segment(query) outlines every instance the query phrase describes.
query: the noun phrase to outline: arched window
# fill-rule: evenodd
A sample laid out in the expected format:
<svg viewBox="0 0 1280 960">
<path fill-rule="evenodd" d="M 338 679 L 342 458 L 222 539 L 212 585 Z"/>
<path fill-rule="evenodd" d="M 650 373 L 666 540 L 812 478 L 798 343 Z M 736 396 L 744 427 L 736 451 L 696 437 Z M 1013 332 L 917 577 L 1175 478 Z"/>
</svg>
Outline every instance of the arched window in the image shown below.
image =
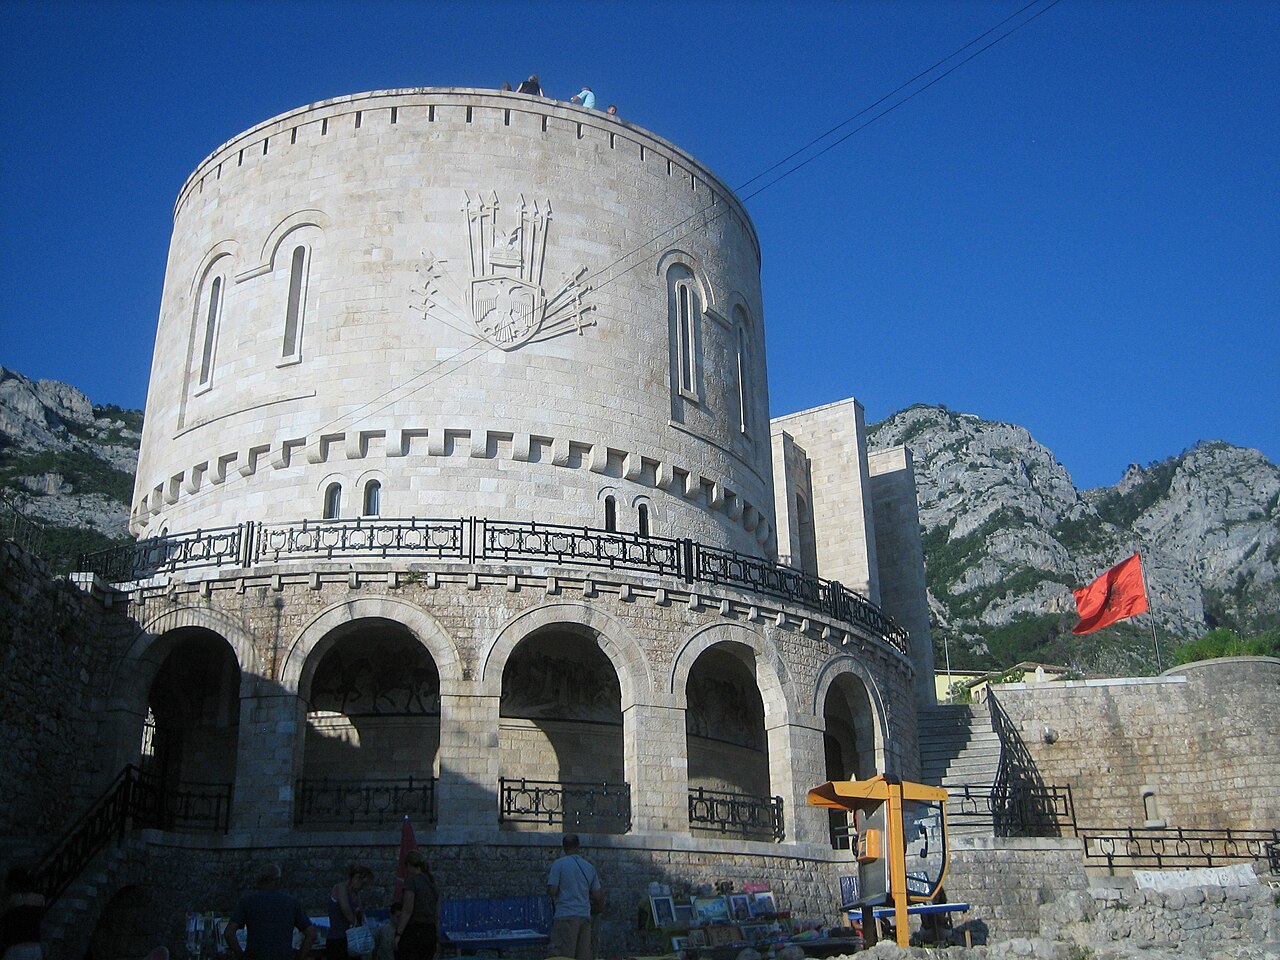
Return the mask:
<svg viewBox="0 0 1280 960">
<path fill-rule="evenodd" d="M 324 499 L 324 506 L 323 519 L 336 519 L 340 517 L 341 509 L 341 498 L 342 492 L 340 483 L 332 482 L 326 489 Z"/>
<path fill-rule="evenodd" d="M 639 535 L 646 537 L 650 536 L 650 517 L 648 504 L 641 502 L 637 507 L 637 527 Z"/>
<path fill-rule="evenodd" d="M 282 350 L 282 360 L 297 360 L 300 356 L 301 335 L 306 293 L 306 282 L 309 263 L 308 250 L 307 246 L 299 245 L 293 249 L 290 265 L 289 285 Z"/>
<path fill-rule="evenodd" d="M 210 386 L 214 356 L 214 351 L 222 307 L 223 291 L 223 276 L 217 275 L 209 282 L 207 299 L 204 305 L 204 322 L 198 382 L 198 387 L 204 388 Z"/>
<path fill-rule="evenodd" d="M 605 497 L 604 502 L 604 520 L 605 530 L 612 532 L 617 530 L 617 521 L 616 498 L 610 495 Z"/>
<path fill-rule="evenodd" d="M 695 401 L 701 401 L 701 377 L 700 332 L 701 305 L 694 277 L 688 267 L 676 263 L 668 271 L 669 305 L 669 323 L 672 346 L 672 389 L 682 396 Z"/>
<path fill-rule="evenodd" d="M 749 394 L 750 387 L 748 378 L 749 362 L 745 317 L 740 308 L 736 311 L 738 315 L 736 360 L 738 409 L 740 432 L 745 436 L 749 436 L 751 432 Z"/>
<path fill-rule="evenodd" d="M 378 480 L 369 480 L 366 484 L 364 490 L 362 516 L 380 516 L 381 485 Z"/>
</svg>

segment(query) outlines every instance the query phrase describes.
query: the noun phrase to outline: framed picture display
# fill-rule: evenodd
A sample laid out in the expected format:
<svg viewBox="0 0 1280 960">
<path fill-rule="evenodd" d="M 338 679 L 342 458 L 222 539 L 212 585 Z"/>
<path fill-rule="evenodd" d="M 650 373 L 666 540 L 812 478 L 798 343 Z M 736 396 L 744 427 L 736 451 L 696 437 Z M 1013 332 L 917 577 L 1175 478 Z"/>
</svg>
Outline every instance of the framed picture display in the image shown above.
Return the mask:
<svg viewBox="0 0 1280 960">
<path fill-rule="evenodd" d="M 661 928 L 675 925 L 676 920 L 674 902 L 672 896 L 658 896 L 649 898 L 655 926 Z"/>
<path fill-rule="evenodd" d="M 754 916 L 769 915 L 773 915 L 777 913 L 776 903 L 772 892 L 768 891 L 764 891 L 753 894 L 751 905 L 751 914 Z"/>
<path fill-rule="evenodd" d="M 736 943 L 742 940 L 742 935 L 738 925 L 731 923 L 712 925 L 706 929 L 710 946 L 714 947 Z"/>
<path fill-rule="evenodd" d="M 687 939 L 690 947 L 702 947 L 707 946 L 708 942 L 705 928 L 695 928 L 690 930 Z"/>
<path fill-rule="evenodd" d="M 754 945 L 768 938 L 771 932 L 769 924 L 761 923 L 741 925 L 742 938 L 750 945 Z"/>
<path fill-rule="evenodd" d="M 688 903 L 679 903 L 675 905 L 675 915 L 677 924 L 686 927 L 693 926 L 694 916 L 692 904 Z"/>
<path fill-rule="evenodd" d="M 696 922 L 703 924 L 721 923 L 729 920 L 728 906 L 724 897 L 696 897 L 693 902 L 693 910 Z"/>
<path fill-rule="evenodd" d="M 746 894 L 731 894 L 728 898 L 728 907 L 731 918 L 736 922 L 740 923 L 747 922 L 751 916 L 751 897 Z"/>
<path fill-rule="evenodd" d="M 676 936 L 671 938 L 672 949 L 676 952 L 682 952 L 690 948 L 689 936 Z"/>
</svg>

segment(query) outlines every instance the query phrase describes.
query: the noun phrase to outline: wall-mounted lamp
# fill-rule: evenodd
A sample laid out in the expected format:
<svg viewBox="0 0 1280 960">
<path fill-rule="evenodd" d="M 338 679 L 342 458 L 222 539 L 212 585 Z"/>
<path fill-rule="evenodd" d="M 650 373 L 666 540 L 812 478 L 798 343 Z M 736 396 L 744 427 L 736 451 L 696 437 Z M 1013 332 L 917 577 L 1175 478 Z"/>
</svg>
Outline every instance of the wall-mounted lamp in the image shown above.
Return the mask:
<svg viewBox="0 0 1280 960">
<path fill-rule="evenodd" d="M 1045 744 L 1053 744 L 1058 741 L 1059 734 L 1053 727 L 1046 725 L 1042 731 L 1042 739 Z"/>
</svg>

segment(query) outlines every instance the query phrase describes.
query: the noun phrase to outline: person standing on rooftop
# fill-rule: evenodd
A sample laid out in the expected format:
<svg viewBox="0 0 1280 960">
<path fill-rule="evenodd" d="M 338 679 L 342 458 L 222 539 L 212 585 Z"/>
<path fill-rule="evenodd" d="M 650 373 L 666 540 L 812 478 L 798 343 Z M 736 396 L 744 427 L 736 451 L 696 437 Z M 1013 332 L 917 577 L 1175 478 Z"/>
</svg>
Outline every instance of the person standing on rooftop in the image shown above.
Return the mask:
<svg viewBox="0 0 1280 960">
<path fill-rule="evenodd" d="M 516 92 L 542 97 L 545 97 L 538 76 L 534 74 L 520 84 Z"/>
<path fill-rule="evenodd" d="M 574 95 L 571 99 L 571 102 L 576 102 L 589 109 L 596 109 L 596 97 L 589 86 L 584 85 L 578 94 Z"/>
</svg>

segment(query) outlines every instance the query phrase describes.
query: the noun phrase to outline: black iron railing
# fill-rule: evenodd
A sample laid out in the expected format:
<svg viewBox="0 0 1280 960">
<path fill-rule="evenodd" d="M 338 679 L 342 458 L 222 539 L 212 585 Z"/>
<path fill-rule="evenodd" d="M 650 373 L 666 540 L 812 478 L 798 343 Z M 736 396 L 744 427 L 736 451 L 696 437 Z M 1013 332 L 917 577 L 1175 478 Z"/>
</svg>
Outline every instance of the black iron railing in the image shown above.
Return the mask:
<svg viewBox="0 0 1280 960">
<path fill-rule="evenodd" d="M 771 561 L 703 546 L 688 539 L 672 539 L 583 527 L 478 519 L 375 518 L 371 519 L 275 523 L 248 522 L 234 526 L 164 536 L 81 556 L 78 569 L 115 583 L 137 581 L 183 569 L 228 565 L 239 566 L 304 559 L 377 558 L 424 559 L 478 563 L 547 563 L 666 575 L 689 584 L 706 583 L 740 588 L 792 603 L 846 623 L 859 625 L 909 657 L 909 634 L 868 600 L 835 581 L 823 580 Z"/>
<path fill-rule="evenodd" d="M 130 828 L 153 828 L 228 831 L 232 788 L 230 784 L 168 783 L 129 764 L 125 767 L 104 792 L 65 832 L 35 871 L 37 887 L 51 903 L 78 877 L 96 854 L 111 840 L 119 841 Z"/>
<path fill-rule="evenodd" d="M 4 492 L 0 490 L 0 539 L 10 539 L 31 554 L 40 555 L 43 549 L 45 531 L 43 526 L 27 517 L 16 502 Z"/>
<path fill-rule="evenodd" d="M 991 826 L 994 833 L 999 827 L 1001 836 L 1051 837 L 1075 833 L 1076 827 L 1073 800 L 1070 785 L 1009 785 L 961 785 L 948 788 L 947 809 L 948 823 L 952 826 Z"/>
<path fill-rule="evenodd" d="M 434 778 L 403 778 L 333 779 L 298 779 L 295 802 L 295 822 L 299 825 L 379 825 L 399 821 L 406 815 L 419 822 L 434 823 L 436 819 L 435 782 Z"/>
<path fill-rule="evenodd" d="M 1280 859 L 1275 856 L 1280 847 L 1280 830 L 1213 830 L 1170 828 L 1080 828 L 1078 834 L 1083 843 L 1086 861 L 1105 861 L 1108 867 L 1114 866 L 1163 868 L 1167 867 L 1212 866 L 1241 861 L 1267 861 L 1272 874 L 1280 874 Z"/>
<path fill-rule="evenodd" d="M 689 791 L 688 808 L 691 830 L 735 835 L 747 839 L 782 841 L 785 836 L 783 813 L 783 802 L 780 796 L 766 797 L 734 792 L 709 790 L 699 788 Z"/>
<path fill-rule="evenodd" d="M 627 833 L 631 827 L 631 793 L 629 783 L 562 782 L 499 778 L 499 822 L 534 823 L 601 833 Z"/>
<path fill-rule="evenodd" d="M 244 565 L 247 561 L 246 552 L 248 524 L 207 529 L 152 538 L 124 544 L 79 557 L 77 571 L 94 573 L 104 580 L 114 583 L 136 581 L 182 569 Z"/>
</svg>

